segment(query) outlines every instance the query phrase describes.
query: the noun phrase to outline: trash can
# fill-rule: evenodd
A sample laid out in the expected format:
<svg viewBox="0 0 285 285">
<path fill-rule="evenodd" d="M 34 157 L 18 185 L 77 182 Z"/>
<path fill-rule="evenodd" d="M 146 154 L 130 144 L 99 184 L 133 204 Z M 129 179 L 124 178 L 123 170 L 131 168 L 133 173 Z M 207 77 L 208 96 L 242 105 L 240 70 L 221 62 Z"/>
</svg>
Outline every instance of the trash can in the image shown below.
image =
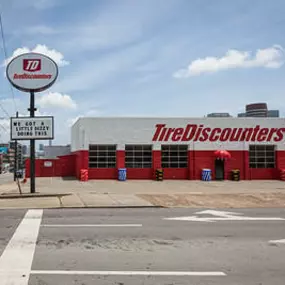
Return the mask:
<svg viewBox="0 0 285 285">
<path fill-rule="evenodd" d="M 211 181 L 212 175 L 211 169 L 202 169 L 202 173 L 201 177 L 202 181 Z"/>
<path fill-rule="evenodd" d="M 126 181 L 127 177 L 127 172 L 126 168 L 119 168 L 118 171 L 118 180 L 121 181 Z"/>
<path fill-rule="evenodd" d="M 238 169 L 234 169 L 236 170 L 232 170 L 231 173 L 232 181 L 240 181 L 240 170 Z"/>
<path fill-rule="evenodd" d="M 164 175 L 163 169 L 156 169 L 155 174 L 156 181 L 163 181 L 163 173 Z"/>
</svg>

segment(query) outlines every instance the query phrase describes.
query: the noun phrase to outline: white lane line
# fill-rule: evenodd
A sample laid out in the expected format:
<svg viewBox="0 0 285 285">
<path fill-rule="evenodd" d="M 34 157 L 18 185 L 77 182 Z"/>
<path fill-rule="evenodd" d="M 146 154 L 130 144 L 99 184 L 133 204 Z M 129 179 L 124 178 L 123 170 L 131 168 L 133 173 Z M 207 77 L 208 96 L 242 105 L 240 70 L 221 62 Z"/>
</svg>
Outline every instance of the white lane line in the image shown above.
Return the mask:
<svg viewBox="0 0 285 285">
<path fill-rule="evenodd" d="M 194 271 L 76 271 L 54 270 L 34 270 L 30 272 L 32 273 L 30 274 L 44 275 L 115 275 L 120 276 L 118 275 L 129 276 L 226 276 L 225 272 L 213 271 L 206 272 L 200 271 L 202 272 Z"/>
<path fill-rule="evenodd" d="M 0 259 L 0 284 L 3 285 L 28 285 L 30 273 L 38 235 L 42 217 L 43 210 L 28 210 L 25 215 L 5 249 Z"/>
<path fill-rule="evenodd" d="M 57 224 L 42 224 L 41 227 L 75 227 L 142 227 L 142 224 L 61 224 L 63 225 Z"/>
</svg>

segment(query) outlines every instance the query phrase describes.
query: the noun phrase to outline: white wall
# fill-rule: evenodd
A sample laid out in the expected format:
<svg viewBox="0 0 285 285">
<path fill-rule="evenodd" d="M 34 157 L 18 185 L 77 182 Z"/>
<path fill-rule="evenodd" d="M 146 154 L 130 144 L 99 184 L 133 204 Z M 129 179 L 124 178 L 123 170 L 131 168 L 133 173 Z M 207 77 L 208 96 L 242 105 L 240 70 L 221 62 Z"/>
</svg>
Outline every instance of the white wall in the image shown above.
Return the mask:
<svg viewBox="0 0 285 285">
<path fill-rule="evenodd" d="M 124 149 L 124 144 L 152 144 L 155 149 L 160 149 L 160 144 L 188 144 L 190 149 L 199 150 L 214 150 L 218 149 L 239 150 L 248 149 L 249 142 L 224 142 L 219 141 L 213 142 L 208 141 L 202 142 L 195 142 L 191 141 L 183 142 L 179 141 L 175 142 L 171 141 L 165 142 L 152 142 L 156 129 L 156 124 L 165 124 L 169 128 L 184 128 L 189 124 L 203 125 L 210 128 L 254 128 L 258 125 L 262 128 L 284 128 L 281 132 L 284 134 L 284 138 L 278 142 L 271 141 L 267 142 L 250 142 L 252 144 L 276 144 L 278 150 L 285 150 L 285 144 L 284 144 L 285 136 L 285 119 L 281 118 L 81 118 L 72 128 L 72 151 L 88 149 L 89 144 L 117 144 L 118 149 Z"/>
</svg>

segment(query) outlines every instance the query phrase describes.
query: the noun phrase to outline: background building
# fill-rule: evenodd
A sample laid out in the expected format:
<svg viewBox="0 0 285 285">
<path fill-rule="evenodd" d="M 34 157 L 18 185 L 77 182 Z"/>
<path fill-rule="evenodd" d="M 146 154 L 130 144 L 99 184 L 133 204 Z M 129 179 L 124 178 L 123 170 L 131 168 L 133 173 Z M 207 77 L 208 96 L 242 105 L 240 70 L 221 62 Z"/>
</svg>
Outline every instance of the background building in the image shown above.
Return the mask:
<svg viewBox="0 0 285 285">
<path fill-rule="evenodd" d="M 245 109 L 246 111 L 246 117 L 267 117 L 267 110 L 268 112 L 267 104 L 265 103 L 252 103 L 254 104 L 250 104 L 246 105 Z"/>
<path fill-rule="evenodd" d="M 9 143 L 0 143 L 0 149 L 2 149 L 3 160 L 2 161 L 3 165 L 9 165 L 10 167 L 14 167 L 14 149 L 11 149 Z"/>
<path fill-rule="evenodd" d="M 24 145 L 23 144 L 22 149 L 23 156 L 28 156 L 29 155 L 28 148 L 30 148 L 26 145 Z"/>
<path fill-rule="evenodd" d="M 43 157 L 46 158 L 57 158 L 58 156 L 62 156 L 67 155 L 71 153 L 71 149 L 70 145 L 63 146 L 59 145 L 54 145 L 50 146 L 44 146 L 44 153 Z"/>
<path fill-rule="evenodd" d="M 223 112 L 219 113 L 213 113 L 207 114 L 207 117 L 216 118 L 230 117 L 232 116 L 228 113 Z"/>
<path fill-rule="evenodd" d="M 17 160 L 18 166 L 17 164 L 17 169 L 21 169 L 24 168 L 24 162 L 23 145 L 21 143 L 17 142 Z M 10 149 L 11 149 L 13 154 L 15 155 L 15 147 L 16 149 L 15 141 L 10 141 L 12 142 L 9 142 Z M 11 159 L 14 167 L 14 157 L 16 156 L 12 156 Z"/>
<path fill-rule="evenodd" d="M 279 112 L 279 110 L 268 110 L 267 115 L 267 117 L 277 117 L 275 118 L 280 117 Z"/>
<path fill-rule="evenodd" d="M 254 103 L 246 105 L 244 113 L 240 113 L 236 116 L 241 117 L 275 117 L 275 118 L 279 117 L 279 110 L 268 110 L 267 103 Z"/>
<path fill-rule="evenodd" d="M 39 144 L 39 151 L 44 151 L 44 144 Z"/>
</svg>

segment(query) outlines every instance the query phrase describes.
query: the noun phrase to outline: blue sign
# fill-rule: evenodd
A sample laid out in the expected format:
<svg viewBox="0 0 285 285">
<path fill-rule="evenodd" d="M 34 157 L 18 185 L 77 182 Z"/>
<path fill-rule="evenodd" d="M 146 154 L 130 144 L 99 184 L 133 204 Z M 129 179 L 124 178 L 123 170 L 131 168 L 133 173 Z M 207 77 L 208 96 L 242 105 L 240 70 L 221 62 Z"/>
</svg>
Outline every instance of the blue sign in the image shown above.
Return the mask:
<svg viewBox="0 0 285 285">
<path fill-rule="evenodd" d="M 0 147 L 0 153 L 2 153 L 7 154 L 8 152 L 8 147 Z"/>
</svg>

